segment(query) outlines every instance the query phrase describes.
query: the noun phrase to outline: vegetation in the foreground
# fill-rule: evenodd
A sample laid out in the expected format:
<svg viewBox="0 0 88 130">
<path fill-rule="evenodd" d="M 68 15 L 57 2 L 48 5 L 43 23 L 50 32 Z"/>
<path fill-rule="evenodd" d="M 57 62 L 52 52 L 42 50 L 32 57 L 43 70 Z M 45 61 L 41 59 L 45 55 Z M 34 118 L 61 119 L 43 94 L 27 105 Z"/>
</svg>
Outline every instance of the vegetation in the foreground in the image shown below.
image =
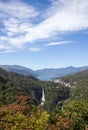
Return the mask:
<svg viewBox="0 0 88 130">
<path fill-rule="evenodd" d="M 88 93 L 86 92 L 88 89 L 88 71 L 83 72 L 75 75 L 66 77 L 62 79 L 64 82 L 68 82 L 70 83 L 72 87 L 71 88 L 67 87 L 62 84 L 55 83 L 51 82 L 43 82 L 33 77 L 20 75 L 13 73 L 7 73 L 7 72 L 0 69 L 0 130 L 88 130 L 88 99 L 87 95 Z M 45 99 L 46 97 L 45 105 L 42 107 L 40 106 L 42 93 L 42 86 L 45 90 Z"/>
<path fill-rule="evenodd" d="M 2 106 L 0 109 L 0 130 L 88 130 L 88 101 L 81 100 L 79 101 L 74 102 L 74 101 L 67 103 L 63 108 L 63 110 L 57 110 L 55 111 L 51 114 L 47 113 L 46 111 L 39 107 L 36 107 L 29 105 L 26 104 L 28 99 L 28 97 L 26 96 L 19 96 L 16 101 L 12 104 Z"/>
</svg>

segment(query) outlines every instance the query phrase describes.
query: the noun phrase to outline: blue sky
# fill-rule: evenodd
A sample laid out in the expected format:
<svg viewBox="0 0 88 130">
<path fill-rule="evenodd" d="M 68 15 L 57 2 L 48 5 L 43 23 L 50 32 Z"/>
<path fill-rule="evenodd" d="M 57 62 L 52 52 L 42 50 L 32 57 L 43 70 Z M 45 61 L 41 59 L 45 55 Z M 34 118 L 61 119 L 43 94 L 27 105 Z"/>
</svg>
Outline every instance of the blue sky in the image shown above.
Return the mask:
<svg viewBox="0 0 88 130">
<path fill-rule="evenodd" d="M 88 64 L 88 0 L 0 0 L 0 64 L 7 64 L 11 65 L 15 64 L 20 65 L 34 69 L 51 68 L 60 68 L 70 66 L 87 66 Z"/>
</svg>

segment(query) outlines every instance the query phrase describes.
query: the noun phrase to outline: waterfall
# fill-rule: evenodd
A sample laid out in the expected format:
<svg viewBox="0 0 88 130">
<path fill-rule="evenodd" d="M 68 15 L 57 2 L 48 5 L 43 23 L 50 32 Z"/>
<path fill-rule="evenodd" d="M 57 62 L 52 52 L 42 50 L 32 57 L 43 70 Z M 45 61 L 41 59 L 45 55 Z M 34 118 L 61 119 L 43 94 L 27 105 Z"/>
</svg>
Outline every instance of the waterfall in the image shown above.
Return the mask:
<svg viewBox="0 0 88 130">
<path fill-rule="evenodd" d="M 45 101 L 45 96 L 44 87 L 42 90 L 42 97 L 41 102 L 41 106 L 43 106 Z"/>
</svg>

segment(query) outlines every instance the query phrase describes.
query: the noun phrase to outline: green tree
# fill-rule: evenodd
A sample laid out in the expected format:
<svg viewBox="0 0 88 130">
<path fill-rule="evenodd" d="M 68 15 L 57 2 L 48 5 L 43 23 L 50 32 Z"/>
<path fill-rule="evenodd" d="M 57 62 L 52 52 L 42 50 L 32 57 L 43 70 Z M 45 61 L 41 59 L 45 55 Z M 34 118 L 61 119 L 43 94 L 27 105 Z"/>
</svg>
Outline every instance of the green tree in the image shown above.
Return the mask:
<svg viewBox="0 0 88 130">
<path fill-rule="evenodd" d="M 72 122 L 71 127 L 71 129 L 74 130 L 85 130 L 85 129 L 88 125 L 88 101 L 82 100 L 78 100 L 80 101 L 71 101 L 66 104 L 63 109 L 63 112 L 66 113 L 68 112 L 69 114 L 69 119 L 71 119 L 71 124 Z"/>
</svg>

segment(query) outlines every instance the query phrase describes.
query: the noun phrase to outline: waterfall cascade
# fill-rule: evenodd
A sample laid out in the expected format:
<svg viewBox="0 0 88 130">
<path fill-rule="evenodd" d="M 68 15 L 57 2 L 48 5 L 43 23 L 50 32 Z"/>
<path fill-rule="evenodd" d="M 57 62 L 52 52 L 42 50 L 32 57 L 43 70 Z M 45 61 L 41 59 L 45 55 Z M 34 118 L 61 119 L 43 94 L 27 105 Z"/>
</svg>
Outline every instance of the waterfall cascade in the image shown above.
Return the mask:
<svg viewBox="0 0 88 130">
<path fill-rule="evenodd" d="M 42 90 L 42 97 L 41 102 L 41 106 L 43 106 L 45 102 L 45 96 L 44 87 Z"/>
</svg>

